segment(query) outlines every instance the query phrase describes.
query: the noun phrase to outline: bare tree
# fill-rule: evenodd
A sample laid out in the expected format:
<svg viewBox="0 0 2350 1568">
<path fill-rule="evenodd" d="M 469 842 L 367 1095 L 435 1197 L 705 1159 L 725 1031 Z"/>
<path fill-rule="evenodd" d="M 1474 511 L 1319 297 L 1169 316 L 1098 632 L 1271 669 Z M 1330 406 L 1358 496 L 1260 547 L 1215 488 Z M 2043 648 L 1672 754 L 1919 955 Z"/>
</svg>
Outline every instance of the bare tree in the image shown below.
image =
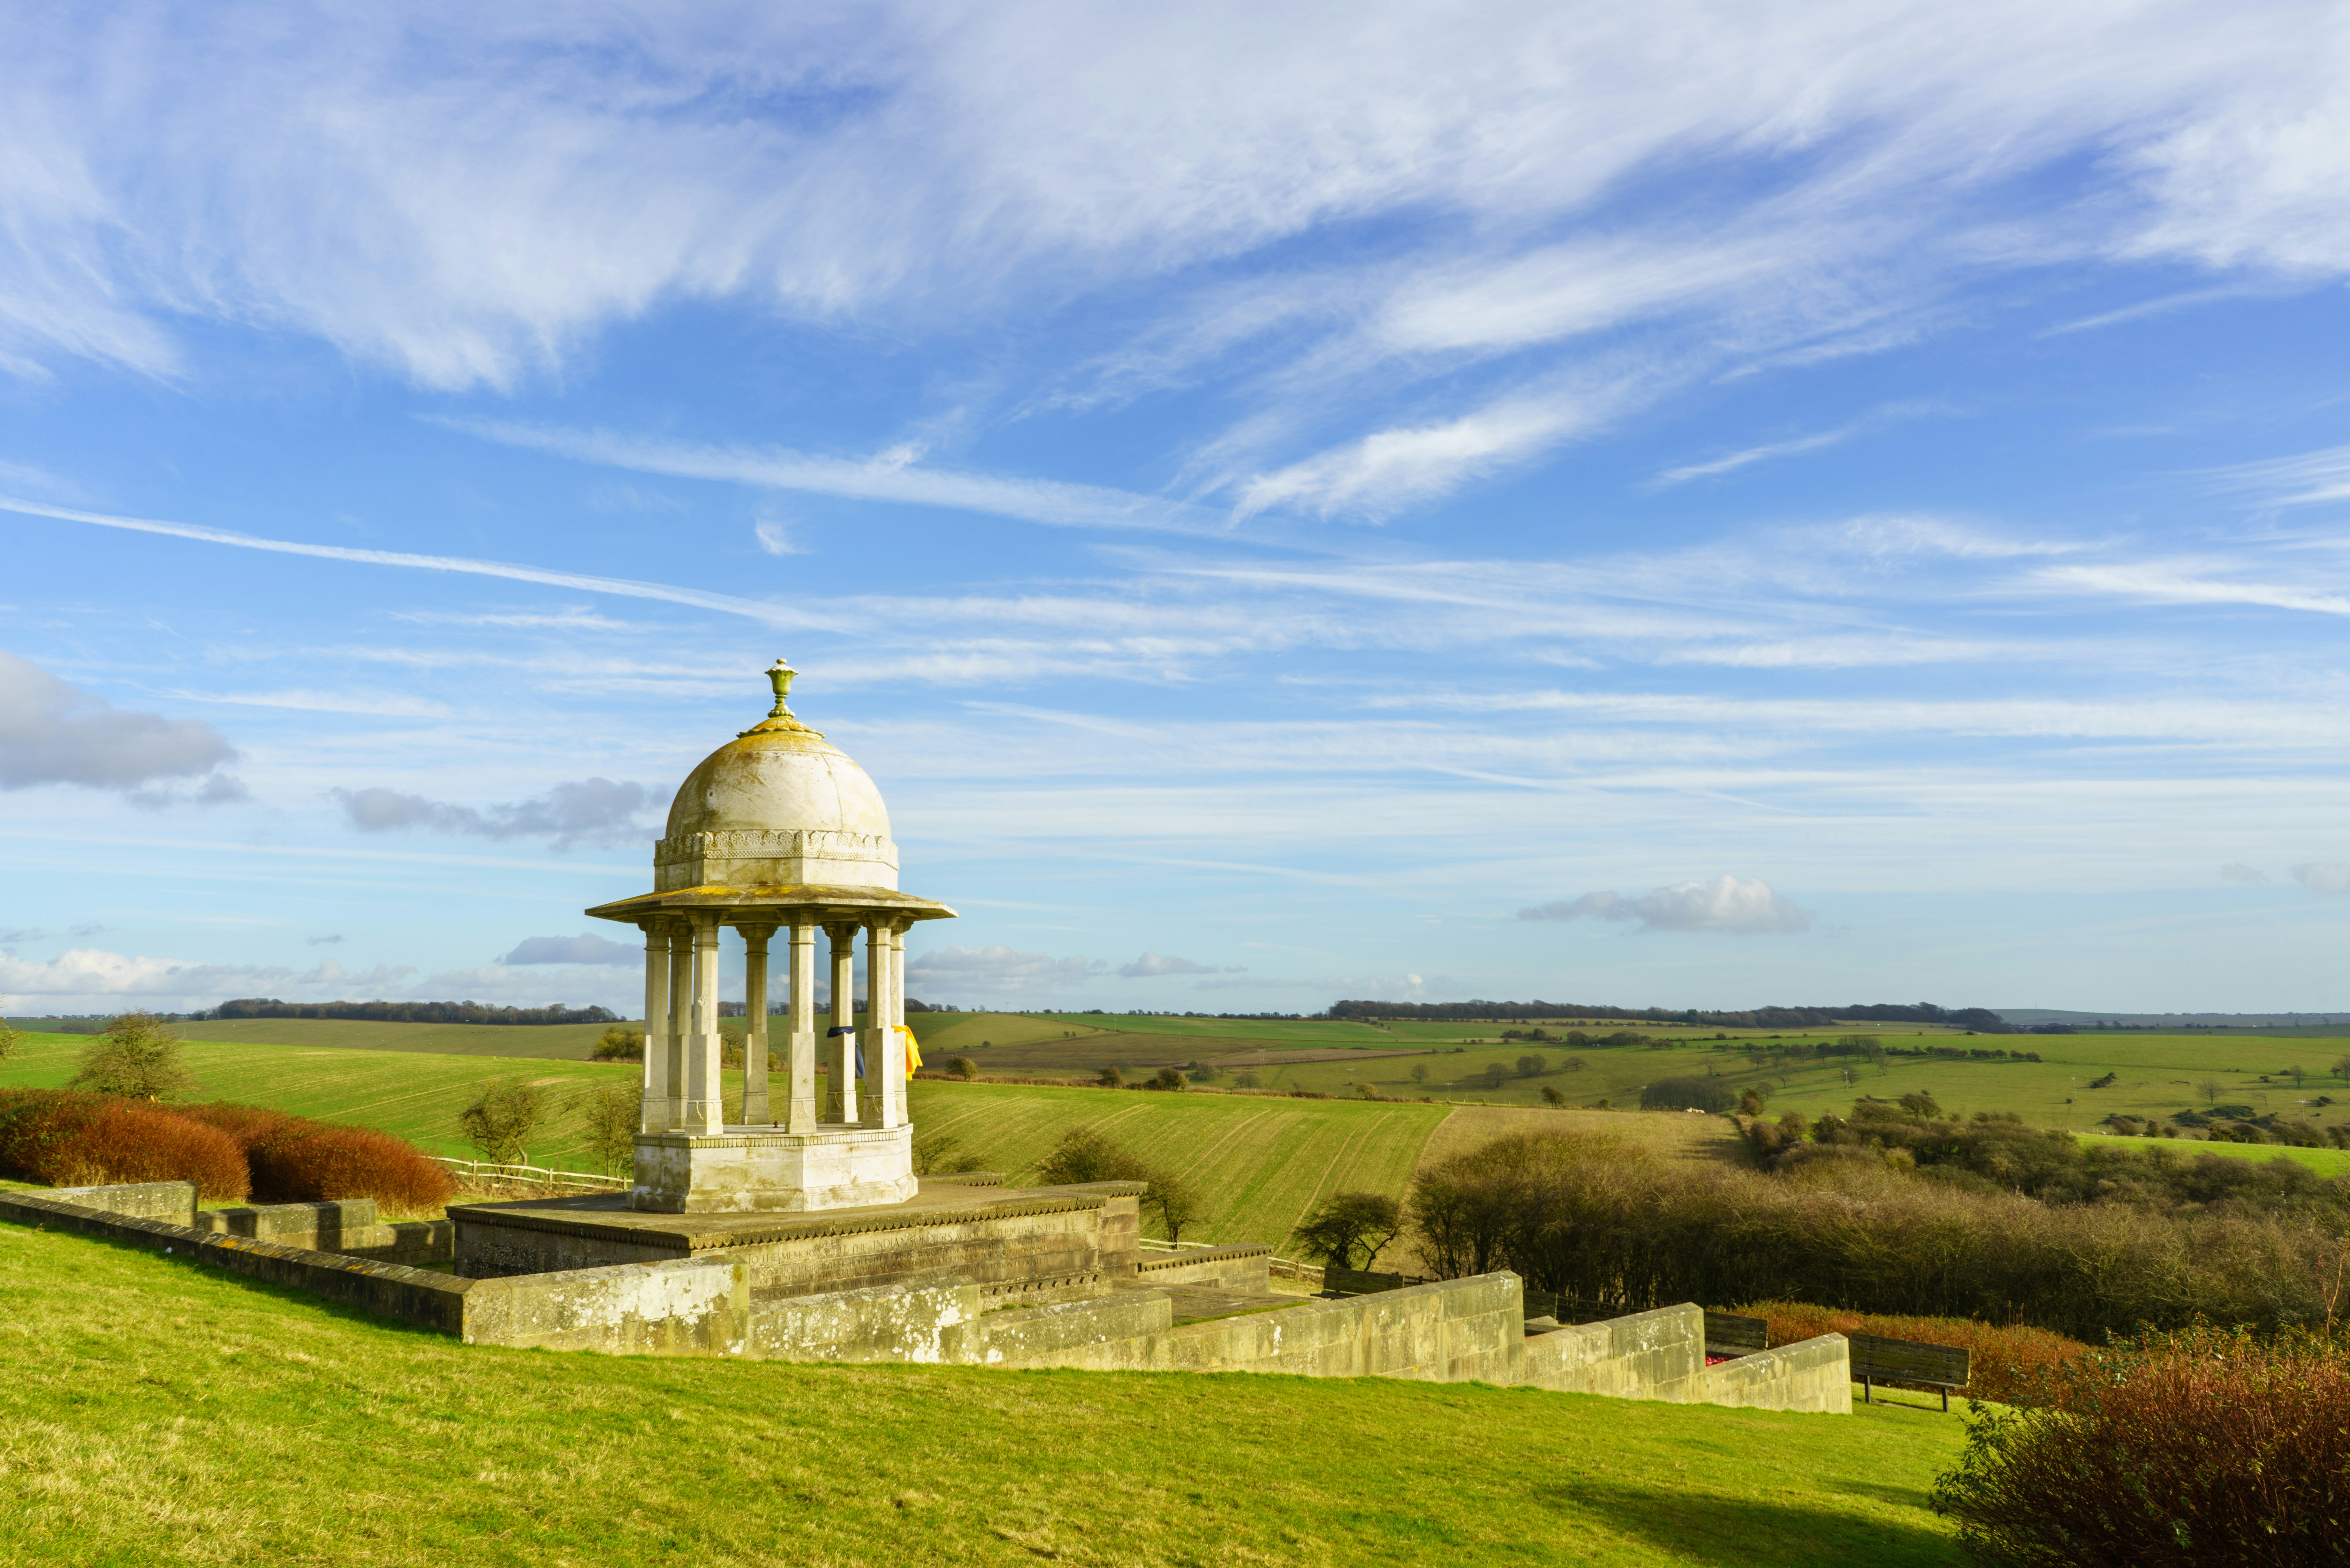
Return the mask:
<svg viewBox="0 0 2350 1568">
<path fill-rule="evenodd" d="M 550 1097 L 546 1086 L 517 1080 L 501 1084 L 484 1084 L 475 1100 L 458 1114 L 459 1126 L 487 1164 L 518 1164 L 526 1162 L 527 1143 L 546 1119 Z"/>
<path fill-rule="evenodd" d="M 579 1116 L 586 1147 L 607 1176 L 633 1168 L 634 1140 L 641 1116 L 641 1090 L 633 1083 L 608 1079 L 591 1084 L 575 1094 L 570 1104 Z"/>
<path fill-rule="evenodd" d="M 2216 1078 L 2207 1077 L 2198 1083 L 2197 1087 L 2206 1099 L 2208 1104 L 2215 1104 L 2219 1094 L 2224 1089 L 2224 1085 Z"/>
</svg>

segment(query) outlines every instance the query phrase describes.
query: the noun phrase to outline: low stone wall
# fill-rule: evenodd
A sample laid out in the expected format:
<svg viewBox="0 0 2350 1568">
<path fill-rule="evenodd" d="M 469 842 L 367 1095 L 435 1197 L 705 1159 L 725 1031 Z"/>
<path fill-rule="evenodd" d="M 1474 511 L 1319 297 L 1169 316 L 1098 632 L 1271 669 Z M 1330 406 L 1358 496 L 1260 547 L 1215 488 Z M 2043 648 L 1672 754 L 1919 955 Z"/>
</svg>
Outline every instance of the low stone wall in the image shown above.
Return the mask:
<svg viewBox="0 0 2350 1568">
<path fill-rule="evenodd" d="M 1313 1301 L 1124 1338 L 1060 1349 L 1007 1364 L 1107 1370 L 1261 1371 L 1315 1376 L 1392 1376 L 1437 1381 L 1483 1381 L 1504 1385 L 1521 1382 L 1524 1342 L 1519 1282 L 1515 1275 L 1498 1273 L 1335 1301 Z"/>
<path fill-rule="evenodd" d="M 1700 1375 L 1694 1397 L 1700 1402 L 1757 1408 L 1848 1415 L 1852 1409 L 1849 1344 L 1843 1335 L 1831 1334 L 1770 1350 L 1746 1355 L 1708 1368 Z"/>
<path fill-rule="evenodd" d="M 1707 1366 L 1703 1312 L 1691 1303 L 1595 1324 L 1563 1328 L 1530 1337 L 1525 1344 L 1524 1382 L 1551 1391 L 1599 1394 L 1620 1397 L 1799 1411 L 1849 1413 L 1851 1406 L 1848 1344 L 1835 1334 Z"/>
<path fill-rule="evenodd" d="M 256 1239 L 307 1250 L 341 1252 L 386 1246 L 392 1241 L 389 1227 L 380 1222 L 375 1199 L 363 1199 L 243 1207 L 199 1211 L 191 1223 L 196 1230 Z"/>
<path fill-rule="evenodd" d="M 1546 1390 L 1679 1401 L 1693 1397 L 1693 1380 L 1705 1371 L 1702 1311 L 1692 1303 L 1651 1311 L 1600 1323 L 1562 1328 L 1530 1337 L 1525 1342 L 1523 1382 Z"/>
<path fill-rule="evenodd" d="M 723 1355 L 743 1354 L 751 1301 L 744 1267 L 739 1260 L 714 1257 L 654 1264 L 635 1264 L 557 1273 L 463 1282 L 464 1307 L 460 1335 L 466 1344 L 639 1354 Z"/>
<path fill-rule="evenodd" d="M 39 1198 L 103 1211 L 182 1225 L 192 1224 L 197 1212 L 198 1193 L 195 1183 L 189 1181 L 168 1181 L 150 1183 L 40 1189 Z"/>
<path fill-rule="evenodd" d="M 1135 1275 L 1145 1282 L 1154 1284 L 1209 1284 L 1237 1292 L 1263 1292 L 1269 1288 L 1270 1247 L 1252 1244 L 1235 1244 L 1170 1253 L 1141 1253 L 1139 1259 Z"/>
<path fill-rule="evenodd" d="M 767 1359 L 1005 1366 L 1107 1338 L 1125 1338 L 1166 1330 L 1172 1322 L 1170 1298 L 1154 1292 L 1129 1292 L 1045 1304 L 989 1311 L 986 1292 L 973 1282 L 957 1281 L 916 1289 L 879 1288 L 790 1298 L 754 1306 L 750 1319 L 747 1355 Z"/>
<path fill-rule="evenodd" d="M 159 1251 L 188 1256 L 203 1265 L 296 1289 L 373 1313 L 456 1334 L 463 1330 L 466 1282 L 435 1272 L 160 1221 L 111 1213 L 80 1204 L 11 1192 L 0 1194 L 0 1217 L 57 1230 L 69 1230 Z"/>
</svg>

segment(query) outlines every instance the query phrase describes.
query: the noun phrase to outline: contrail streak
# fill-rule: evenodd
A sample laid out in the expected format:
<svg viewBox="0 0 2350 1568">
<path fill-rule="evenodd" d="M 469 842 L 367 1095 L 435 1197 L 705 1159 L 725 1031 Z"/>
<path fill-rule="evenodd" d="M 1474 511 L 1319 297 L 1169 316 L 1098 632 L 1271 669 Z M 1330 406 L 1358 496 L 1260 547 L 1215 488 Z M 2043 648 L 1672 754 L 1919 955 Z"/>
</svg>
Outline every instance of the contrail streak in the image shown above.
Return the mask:
<svg viewBox="0 0 2350 1568">
<path fill-rule="evenodd" d="M 0 510 L 269 552 L 370 565 L 489 576 L 631 597 L 665 601 L 781 625 L 806 627 L 827 624 L 805 612 L 755 600 L 667 585 L 559 571 L 523 565 L 460 557 L 317 545 L 273 539 L 201 525 L 87 512 L 0 495 Z"/>
</svg>

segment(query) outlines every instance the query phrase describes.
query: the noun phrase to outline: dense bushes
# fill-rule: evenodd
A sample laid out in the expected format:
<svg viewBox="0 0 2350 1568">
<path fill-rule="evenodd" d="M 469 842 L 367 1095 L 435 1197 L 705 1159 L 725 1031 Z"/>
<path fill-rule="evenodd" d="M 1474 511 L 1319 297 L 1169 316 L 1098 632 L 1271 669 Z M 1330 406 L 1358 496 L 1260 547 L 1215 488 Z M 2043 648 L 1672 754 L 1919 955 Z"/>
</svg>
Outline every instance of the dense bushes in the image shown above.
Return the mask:
<svg viewBox="0 0 2350 1568">
<path fill-rule="evenodd" d="M 1960 1522 L 1962 1542 L 1981 1561 L 2058 1568 L 2146 1568 L 2338 1563 L 2350 1499 L 2350 1365 L 2333 1343 L 2291 1335 L 2274 1343 L 2200 1327 L 2178 1335 L 2154 1334 L 2125 1348 L 2090 1352 L 2049 1374 L 2046 1408 L 1975 1415 L 1960 1467 L 1939 1480 L 1933 1505 Z"/>
<path fill-rule="evenodd" d="M 1610 1139 L 1549 1131 L 1514 1135 L 1429 1168 L 1414 1179 L 1413 1208 L 1425 1268 L 1440 1278 L 1510 1268 L 1539 1289 L 1604 1316 L 1680 1302 L 1804 1301 L 1864 1311 L 2029 1324 L 2092 1341 L 2144 1325 L 2180 1326 L 2197 1318 L 2271 1327 L 2324 1318 L 2315 1283 L 2322 1233 L 2305 1220 L 2218 1212 L 2166 1213 L 2123 1204 L 2053 1207 L 2011 1193 L 1976 1192 L 1900 1174 L 1881 1153 L 1853 1147 L 1786 1176 L 1640 1158 Z"/>
<path fill-rule="evenodd" d="M 173 1180 L 193 1181 L 204 1200 L 236 1202 L 251 1191 L 247 1163 L 235 1140 L 215 1129 L 154 1105 L 68 1090 L 0 1090 L 0 1171 L 12 1179 L 59 1187 Z"/>
<path fill-rule="evenodd" d="M 2046 1330 L 2021 1325 L 1992 1325 L 1966 1319 L 1868 1314 L 1799 1303 L 1768 1302 L 1737 1307 L 1737 1313 L 1767 1320 L 1769 1344 L 1775 1347 L 1827 1334 L 1860 1334 L 1964 1348 L 1970 1352 L 1968 1395 L 1977 1398 L 2017 1405 L 2045 1397 L 2044 1379 L 2051 1369 L 2088 1351 L 2079 1340 Z"/>
<path fill-rule="evenodd" d="M 1696 1109 L 1711 1112 L 1728 1111 L 1737 1100 L 1733 1089 L 1721 1079 L 1698 1076 L 1679 1076 L 1655 1079 L 1642 1089 L 1640 1103 L 1643 1109 Z"/>
<path fill-rule="evenodd" d="M 262 1202 L 304 1202 L 372 1197 L 388 1212 L 421 1212 L 444 1206 L 456 1189 L 452 1174 L 403 1140 L 373 1129 L 319 1122 L 264 1108 L 223 1103 L 187 1107 L 179 1114 L 228 1135 L 240 1147 L 250 1169 L 252 1196 Z"/>
<path fill-rule="evenodd" d="M 398 1137 L 370 1129 L 326 1124 L 259 1107 L 221 1104 L 176 1108 L 69 1090 L 0 1090 L 0 1174 L 52 1187 L 170 1180 L 192 1180 L 204 1202 L 289 1202 L 369 1197 L 392 1212 L 417 1212 L 442 1206 L 455 1190 L 448 1172 Z"/>
<path fill-rule="evenodd" d="M 1894 1151 L 1907 1155 L 1922 1175 L 1940 1184 L 1982 1193 L 2016 1192 L 2053 1204 L 2123 1204 L 2170 1212 L 2203 1211 L 2302 1219 L 2338 1233 L 2350 1229 L 2350 1179 L 2324 1177 L 2289 1158 L 2265 1161 L 2190 1153 L 2158 1144 L 2141 1149 L 2104 1145 L 2085 1147 L 2067 1132 L 2026 1127 L 2013 1114 L 1978 1113 L 1970 1122 L 1944 1116 L 1929 1095 L 1908 1095 L 1898 1102 L 1860 1101 L 1851 1120 L 1826 1115 L 1806 1127 L 1799 1116 L 1748 1127 L 1748 1137 L 1766 1168 L 1792 1174 L 1813 1162 Z"/>
</svg>

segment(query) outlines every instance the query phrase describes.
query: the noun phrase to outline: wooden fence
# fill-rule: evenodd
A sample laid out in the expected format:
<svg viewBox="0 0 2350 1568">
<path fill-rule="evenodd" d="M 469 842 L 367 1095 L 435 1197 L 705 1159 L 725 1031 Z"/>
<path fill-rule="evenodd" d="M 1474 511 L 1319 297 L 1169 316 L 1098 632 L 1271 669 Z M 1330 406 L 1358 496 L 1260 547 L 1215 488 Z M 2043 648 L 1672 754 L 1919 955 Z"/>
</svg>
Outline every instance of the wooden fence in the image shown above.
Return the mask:
<svg viewBox="0 0 2350 1568">
<path fill-rule="evenodd" d="M 429 1157 L 461 1178 L 482 1181 L 500 1181 L 551 1187 L 575 1187 L 597 1189 L 626 1189 L 632 1186 L 632 1179 L 522 1165 L 500 1164 L 441 1157 Z"/>
</svg>

